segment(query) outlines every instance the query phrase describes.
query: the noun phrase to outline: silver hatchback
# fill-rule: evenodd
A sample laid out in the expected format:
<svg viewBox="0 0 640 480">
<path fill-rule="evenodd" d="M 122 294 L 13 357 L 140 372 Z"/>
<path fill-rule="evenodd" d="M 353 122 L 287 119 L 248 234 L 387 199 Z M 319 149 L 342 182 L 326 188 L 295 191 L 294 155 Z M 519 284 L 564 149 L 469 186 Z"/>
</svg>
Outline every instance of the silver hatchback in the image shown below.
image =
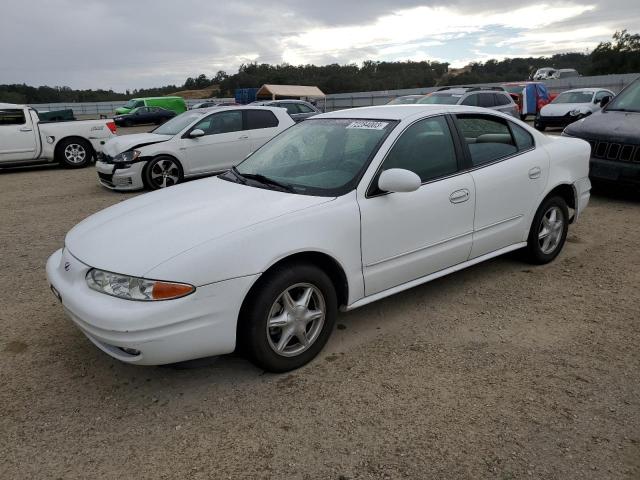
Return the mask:
<svg viewBox="0 0 640 480">
<path fill-rule="evenodd" d="M 417 104 L 443 104 L 473 106 L 492 109 L 519 118 L 519 109 L 510 94 L 500 87 L 445 87 L 427 95 L 418 101 Z"/>
</svg>

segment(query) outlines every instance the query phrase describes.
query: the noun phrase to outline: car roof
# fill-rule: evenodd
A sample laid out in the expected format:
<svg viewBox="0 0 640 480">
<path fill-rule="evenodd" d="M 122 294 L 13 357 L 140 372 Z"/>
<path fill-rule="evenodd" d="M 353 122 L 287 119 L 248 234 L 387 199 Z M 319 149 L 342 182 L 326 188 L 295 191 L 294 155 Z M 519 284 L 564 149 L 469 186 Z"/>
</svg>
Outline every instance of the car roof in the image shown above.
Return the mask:
<svg viewBox="0 0 640 480">
<path fill-rule="evenodd" d="M 202 113 L 212 112 L 216 112 L 230 110 L 249 110 L 247 109 L 256 110 L 277 111 L 281 111 L 285 109 L 279 107 L 275 107 L 253 104 L 247 104 L 249 105 L 227 106 L 216 106 L 199 109 L 193 113 L 204 112 Z M 192 110 L 188 110 L 191 112 Z"/>
<path fill-rule="evenodd" d="M 399 121 L 416 116 L 420 114 L 428 114 L 433 115 L 447 113 L 462 113 L 462 112 L 491 114 L 497 112 L 483 108 L 457 105 L 425 104 L 409 104 L 405 105 L 386 105 L 348 109 L 322 114 L 312 117 L 312 119 L 332 118 L 388 120 L 397 120 Z"/>
<path fill-rule="evenodd" d="M 595 92 L 604 90 L 605 91 L 610 91 L 609 89 L 603 88 L 585 87 L 587 88 L 578 88 L 564 91 L 559 94 L 565 93 L 582 92 L 588 92 L 593 93 Z"/>
</svg>

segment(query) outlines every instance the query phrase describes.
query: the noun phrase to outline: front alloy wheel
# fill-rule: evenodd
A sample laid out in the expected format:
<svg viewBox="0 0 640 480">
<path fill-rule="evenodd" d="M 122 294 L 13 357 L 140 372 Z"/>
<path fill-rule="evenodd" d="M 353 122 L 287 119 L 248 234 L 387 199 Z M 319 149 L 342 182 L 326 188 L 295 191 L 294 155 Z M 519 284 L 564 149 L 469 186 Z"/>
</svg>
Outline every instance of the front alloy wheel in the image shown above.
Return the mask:
<svg viewBox="0 0 640 480">
<path fill-rule="evenodd" d="M 154 190 L 157 189 L 169 187 L 178 184 L 182 179 L 182 170 L 177 160 L 170 157 L 157 157 L 149 162 L 144 171 L 144 182 L 147 187 Z"/>
<path fill-rule="evenodd" d="M 292 262 L 272 268 L 258 281 L 245 301 L 241 313 L 238 333 L 239 347 L 257 366 L 271 372 L 286 372 L 300 367 L 312 360 L 323 348 L 332 332 L 337 316 L 337 297 L 334 285 L 325 271 L 312 264 L 304 262 Z"/>
<path fill-rule="evenodd" d="M 267 324 L 267 338 L 270 346 L 276 354 L 287 357 L 296 356 L 308 349 L 317 339 L 323 327 L 326 310 L 324 297 L 318 288 L 308 283 L 302 283 L 291 286 L 281 293 L 271 307 Z"/>
<path fill-rule="evenodd" d="M 561 197 L 549 197 L 540 206 L 534 217 L 530 230 L 527 245 L 527 250 L 529 259 L 532 263 L 543 264 L 551 262 L 560 252 L 564 245 L 568 231 L 569 213 L 566 201 Z"/>
</svg>

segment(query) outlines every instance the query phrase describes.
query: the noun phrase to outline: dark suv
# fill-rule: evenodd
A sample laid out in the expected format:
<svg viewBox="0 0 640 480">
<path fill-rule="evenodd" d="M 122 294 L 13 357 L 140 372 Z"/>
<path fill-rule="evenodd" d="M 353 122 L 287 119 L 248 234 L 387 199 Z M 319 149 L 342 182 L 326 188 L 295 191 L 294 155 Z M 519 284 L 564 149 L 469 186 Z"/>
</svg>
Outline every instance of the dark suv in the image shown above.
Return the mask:
<svg viewBox="0 0 640 480">
<path fill-rule="evenodd" d="M 562 135 L 580 138 L 589 142 L 591 146 L 590 177 L 596 181 L 613 182 L 617 184 L 627 184 L 640 187 L 640 77 L 626 87 L 608 103 L 603 99 L 603 108 L 589 116 L 570 125 L 565 128 Z"/>
</svg>

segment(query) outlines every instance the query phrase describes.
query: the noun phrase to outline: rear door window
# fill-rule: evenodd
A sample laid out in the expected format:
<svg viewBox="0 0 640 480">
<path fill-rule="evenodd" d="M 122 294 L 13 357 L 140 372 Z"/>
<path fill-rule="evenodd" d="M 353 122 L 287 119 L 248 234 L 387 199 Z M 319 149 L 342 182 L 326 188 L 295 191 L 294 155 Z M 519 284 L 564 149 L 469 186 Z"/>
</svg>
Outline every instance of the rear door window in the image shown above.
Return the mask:
<svg viewBox="0 0 640 480">
<path fill-rule="evenodd" d="M 281 106 L 286 109 L 289 115 L 292 115 L 300 113 L 300 110 L 298 109 L 298 105 L 294 103 L 282 103 Z"/>
<path fill-rule="evenodd" d="M 475 167 L 490 163 L 512 155 L 518 152 L 518 148 L 509 128 L 507 121 L 494 116 L 482 115 L 456 115 L 459 128 L 469 150 L 472 166 Z"/>
<path fill-rule="evenodd" d="M 20 109 L 2 109 L 0 112 L 0 126 L 7 125 L 22 125 L 26 123 L 25 115 L 24 114 L 24 110 Z"/>
<path fill-rule="evenodd" d="M 488 108 L 493 107 L 496 105 L 494 95 L 493 93 L 481 93 L 477 95 L 479 96 L 479 101 L 479 103 L 478 101 L 480 107 Z"/>
<path fill-rule="evenodd" d="M 279 123 L 277 118 L 271 111 L 263 110 L 246 110 L 246 130 L 260 129 L 277 127 Z"/>
</svg>

